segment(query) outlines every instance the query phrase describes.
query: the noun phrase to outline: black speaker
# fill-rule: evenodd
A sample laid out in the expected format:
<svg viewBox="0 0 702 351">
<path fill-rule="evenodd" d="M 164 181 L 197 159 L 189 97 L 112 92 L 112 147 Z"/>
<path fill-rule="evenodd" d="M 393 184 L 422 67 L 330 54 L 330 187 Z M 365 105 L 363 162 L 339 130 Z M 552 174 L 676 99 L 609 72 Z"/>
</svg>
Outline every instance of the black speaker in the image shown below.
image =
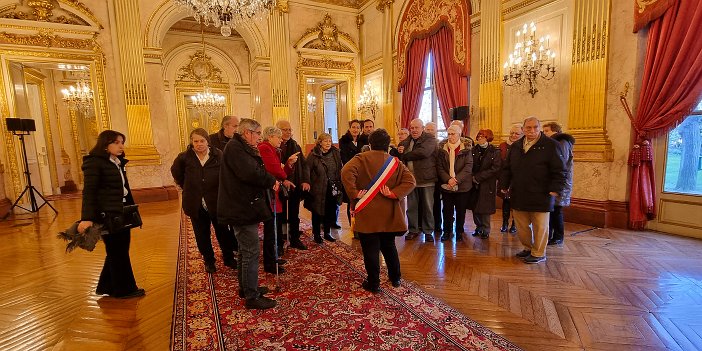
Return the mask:
<svg viewBox="0 0 702 351">
<path fill-rule="evenodd" d="M 468 106 L 459 106 L 450 109 L 449 112 L 450 115 L 452 120 L 463 120 L 467 119 L 469 114 L 469 110 Z"/>
<path fill-rule="evenodd" d="M 17 118 L 6 118 L 6 122 L 8 131 L 13 132 L 31 132 L 36 130 L 35 120 L 31 119 Z"/>
</svg>

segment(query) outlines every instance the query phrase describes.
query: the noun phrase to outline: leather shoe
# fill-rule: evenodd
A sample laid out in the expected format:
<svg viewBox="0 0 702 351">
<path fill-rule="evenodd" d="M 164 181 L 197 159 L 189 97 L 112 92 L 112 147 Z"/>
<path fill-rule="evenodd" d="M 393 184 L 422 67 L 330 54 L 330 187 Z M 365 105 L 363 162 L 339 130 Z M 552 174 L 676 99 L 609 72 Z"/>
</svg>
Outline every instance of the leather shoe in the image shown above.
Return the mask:
<svg viewBox="0 0 702 351">
<path fill-rule="evenodd" d="M 233 269 L 237 269 L 237 263 L 236 259 L 227 259 L 222 261 L 224 265 Z"/>
<path fill-rule="evenodd" d="M 481 232 L 477 230 L 476 231 L 475 230 L 473 234 L 472 232 L 472 236 L 480 236 L 481 234 Z"/>
<path fill-rule="evenodd" d="M 401 283 L 401 281 L 399 280 L 395 280 L 397 281 L 392 281 L 391 283 L 393 287 L 398 288 L 396 287 L 400 287 Z"/>
<path fill-rule="evenodd" d="M 276 274 L 276 267 L 274 266 L 272 267 L 264 267 L 264 271 L 268 273 L 275 274 Z M 279 274 L 281 274 L 285 272 L 285 269 L 281 266 L 279 264 L 277 272 Z"/>
<path fill-rule="evenodd" d="M 342 228 L 338 223 L 334 223 L 331 227 L 331 228 L 336 229 L 340 229 Z"/>
<path fill-rule="evenodd" d="M 363 289 L 372 293 L 377 293 L 380 291 L 379 286 L 371 286 L 369 282 L 366 280 L 365 279 L 362 283 L 362 287 Z"/>
<path fill-rule="evenodd" d="M 418 233 L 416 233 L 410 232 L 406 234 L 405 239 L 407 240 L 411 240 L 415 239 L 418 235 Z"/>
<path fill-rule="evenodd" d="M 142 288 L 138 288 L 138 289 L 126 295 L 120 296 L 114 296 L 115 298 L 124 299 L 132 298 L 136 297 L 140 297 L 145 295 L 145 290 Z"/>
<path fill-rule="evenodd" d="M 332 237 L 329 233 L 325 233 L 323 238 L 328 241 L 333 242 L 337 241 L 336 240 L 336 239 Z"/>
<path fill-rule="evenodd" d="M 270 292 L 269 288 L 268 288 L 264 286 L 261 286 L 257 288 L 257 292 L 259 293 L 259 296 L 262 296 Z M 244 298 L 244 294 L 242 289 L 238 291 L 240 299 L 241 298 Z"/>
<path fill-rule="evenodd" d="M 205 265 L 205 271 L 208 273 L 215 273 L 216 271 L 216 267 L 214 262 L 206 262 Z"/>
<path fill-rule="evenodd" d="M 314 236 L 314 242 L 318 244 L 322 244 L 323 242 L 323 241 L 322 237 L 318 234 L 317 234 L 315 235 Z"/>
<path fill-rule="evenodd" d="M 555 245 L 559 245 L 563 244 L 563 240 L 561 239 L 552 239 L 550 240 L 549 240 L 547 245 L 551 246 Z"/>
<path fill-rule="evenodd" d="M 291 242 L 290 247 L 300 250 L 307 250 L 308 248 L 300 241 L 293 241 L 295 242 Z"/>
<path fill-rule="evenodd" d="M 500 229 L 500 232 L 505 233 L 508 231 L 508 226 L 506 223 L 502 225 Z"/>
<path fill-rule="evenodd" d="M 517 231 L 517 229 L 515 225 L 513 223 L 509 230 L 509 233 L 516 233 Z"/>
<path fill-rule="evenodd" d="M 440 240 L 443 241 L 450 241 L 452 237 L 452 234 L 450 233 L 445 232 L 441 235 Z"/>
<path fill-rule="evenodd" d="M 277 305 L 277 301 L 266 297 L 260 296 L 254 299 L 247 299 L 244 306 L 248 309 L 258 309 L 262 310 L 272 308 Z"/>
<path fill-rule="evenodd" d="M 482 232 L 480 235 L 480 238 L 483 239 L 488 239 L 489 237 L 489 233 Z"/>
</svg>

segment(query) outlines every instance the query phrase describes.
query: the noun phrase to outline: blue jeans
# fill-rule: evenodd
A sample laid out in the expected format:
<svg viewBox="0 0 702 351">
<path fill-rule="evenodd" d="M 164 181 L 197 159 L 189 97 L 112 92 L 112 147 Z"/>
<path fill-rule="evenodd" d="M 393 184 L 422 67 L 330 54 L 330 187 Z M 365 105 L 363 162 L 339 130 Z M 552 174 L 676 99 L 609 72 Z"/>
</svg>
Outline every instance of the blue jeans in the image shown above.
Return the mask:
<svg viewBox="0 0 702 351">
<path fill-rule="evenodd" d="M 238 257 L 238 271 L 239 289 L 243 292 L 245 299 L 256 299 L 259 295 L 257 290 L 258 286 L 258 268 L 260 252 L 258 230 L 258 223 L 253 225 L 237 226 L 233 226 L 234 232 L 239 244 Z"/>
<path fill-rule="evenodd" d="M 407 210 L 408 226 L 408 231 L 411 233 L 418 233 L 419 231 L 420 223 L 419 202 L 422 201 L 422 208 L 423 212 L 421 217 L 421 227 L 424 234 L 432 234 L 434 230 L 434 215 L 433 211 L 434 199 L 434 185 L 423 187 L 417 187 L 408 195 L 407 200 L 408 206 Z"/>
</svg>

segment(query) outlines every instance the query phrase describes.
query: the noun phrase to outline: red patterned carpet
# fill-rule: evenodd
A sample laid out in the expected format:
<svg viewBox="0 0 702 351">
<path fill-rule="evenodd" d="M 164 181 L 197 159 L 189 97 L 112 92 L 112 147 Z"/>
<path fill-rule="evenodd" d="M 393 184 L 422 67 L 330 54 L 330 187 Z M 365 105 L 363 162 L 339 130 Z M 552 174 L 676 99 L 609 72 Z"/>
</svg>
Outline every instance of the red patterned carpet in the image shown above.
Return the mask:
<svg viewBox="0 0 702 351">
<path fill-rule="evenodd" d="M 515 345 L 461 314 L 413 284 L 404 281 L 400 288 L 392 288 L 384 274 L 381 294 L 372 294 L 359 287 L 365 275 L 361 253 L 340 242 L 317 245 L 305 236 L 308 251 L 287 250 L 285 267 L 287 271 L 279 276 L 280 292 L 272 291 L 268 296 L 277 300 L 278 307 L 263 311 L 246 310 L 238 294 L 238 285 L 235 272 L 218 261 L 217 272 L 211 276 L 205 273 L 201 257 L 197 249 L 189 220 L 183 215 L 181 221 L 181 231 L 173 321 L 171 350 L 182 350 L 520 350 Z M 272 289 L 276 286 L 274 275 L 263 272 L 261 267 L 259 283 Z"/>
</svg>

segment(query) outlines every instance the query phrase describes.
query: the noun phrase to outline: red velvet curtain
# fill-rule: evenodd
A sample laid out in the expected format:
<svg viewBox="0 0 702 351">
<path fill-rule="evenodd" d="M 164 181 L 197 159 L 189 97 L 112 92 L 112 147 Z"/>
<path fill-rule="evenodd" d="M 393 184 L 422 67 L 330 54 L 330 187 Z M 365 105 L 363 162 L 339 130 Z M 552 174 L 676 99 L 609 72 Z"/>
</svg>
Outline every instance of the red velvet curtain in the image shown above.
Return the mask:
<svg viewBox="0 0 702 351">
<path fill-rule="evenodd" d="M 433 55 L 434 63 L 434 83 L 444 124 L 447 128 L 452 120 L 449 114 L 449 108 L 460 106 L 466 106 L 468 99 L 467 81 L 466 76 L 461 75 L 458 68 L 453 59 L 453 52 L 454 48 L 453 35 L 450 29 L 444 26 L 435 34 L 430 37 L 431 43 L 431 51 Z M 467 130 L 467 122 L 463 129 Z"/>
<path fill-rule="evenodd" d="M 408 128 L 411 120 L 417 118 L 421 107 L 423 90 L 425 85 L 427 57 L 430 47 L 430 41 L 427 37 L 423 39 L 415 39 L 409 48 L 407 56 L 406 72 L 407 78 L 405 84 L 401 89 L 402 94 L 401 127 Z"/>
<path fill-rule="evenodd" d="M 652 22 L 649 33 L 643 80 L 636 117 L 632 120 L 637 136 L 629 158 L 629 164 L 632 168 L 632 176 L 630 196 L 630 226 L 634 229 L 643 229 L 647 221 L 656 217 L 655 198 L 656 193 L 653 166 L 653 155 L 650 138 L 667 133 L 688 115 L 702 95 L 702 41 L 699 37 L 702 32 L 702 2 L 685 0 L 676 2 L 663 16 Z"/>
</svg>

